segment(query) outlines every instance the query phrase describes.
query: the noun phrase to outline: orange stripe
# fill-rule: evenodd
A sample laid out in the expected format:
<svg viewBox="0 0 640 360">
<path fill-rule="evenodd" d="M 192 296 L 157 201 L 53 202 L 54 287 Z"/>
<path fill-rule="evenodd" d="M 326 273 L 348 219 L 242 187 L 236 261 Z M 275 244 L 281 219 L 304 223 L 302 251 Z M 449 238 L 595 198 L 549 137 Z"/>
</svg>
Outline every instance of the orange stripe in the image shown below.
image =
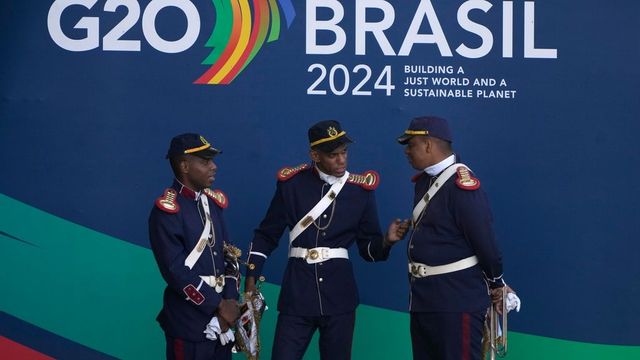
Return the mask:
<svg viewBox="0 0 640 360">
<path fill-rule="evenodd" d="M 237 0 L 231 0 L 233 19 L 233 23 L 232 32 L 229 41 L 226 46 L 225 49 L 218 59 L 195 83 L 204 83 L 213 84 L 213 79 L 218 72 L 219 72 L 230 57 L 238 42 L 240 34 L 241 16 L 240 7 Z"/>
</svg>

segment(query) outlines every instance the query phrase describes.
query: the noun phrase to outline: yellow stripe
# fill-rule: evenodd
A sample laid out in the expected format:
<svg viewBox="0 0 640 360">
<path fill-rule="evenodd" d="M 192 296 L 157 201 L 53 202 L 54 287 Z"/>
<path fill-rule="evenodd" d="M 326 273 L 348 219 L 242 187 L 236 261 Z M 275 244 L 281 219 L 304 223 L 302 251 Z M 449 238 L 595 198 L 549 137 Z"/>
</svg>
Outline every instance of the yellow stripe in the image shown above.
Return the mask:
<svg viewBox="0 0 640 360">
<path fill-rule="evenodd" d="M 334 136 L 329 136 L 331 137 L 321 139 L 314 142 L 310 144 L 311 147 L 326 142 L 334 140 L 346 134 L 346 133 L 347 132 L 343 131 L 338 134 Z"/>
<path fill-rule="evenodd" d="M 252 22 L 251 11 L 249 4 L 247 0 L 239 0 L 239 10 L 241 14 L 240 33 L 238 41 L 235 48 L 230 57 L 223 67 L 220 70 L 212 79 L 210 83 L 218 84 L 227 76 L 239 59 L 246 48 L 250 39 Z M 238 0 L 232 2 L 235 11 L 238 7 Z"/>
<path fill-rule="evenodd" d="M 196 152 L 207 149 L 208 148 L 212 146 L 210 144 L 206 144 L 201 146 L 200 147 L 188 149 L 184 151 L 185 154 L 189 154 L 195 152 Z"/>
<path fill-rule="evenodd" d="M 429 133 L 428 131 L 424 130 L 407 130 L 406 129 L 405 134 L 410 135 L 428 135 Z"/>
</svg>

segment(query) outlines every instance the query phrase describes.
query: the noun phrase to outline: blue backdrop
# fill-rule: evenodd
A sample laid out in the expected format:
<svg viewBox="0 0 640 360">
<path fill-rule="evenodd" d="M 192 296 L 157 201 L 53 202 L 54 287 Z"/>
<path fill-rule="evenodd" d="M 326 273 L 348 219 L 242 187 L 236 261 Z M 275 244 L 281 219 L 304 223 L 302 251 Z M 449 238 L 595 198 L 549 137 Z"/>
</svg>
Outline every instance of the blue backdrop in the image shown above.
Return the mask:
<svg viewBox="0 0 640 360">
<path fill-rule="evenodd" d="M 519 292 L 525 310 L 513 318 L 512 329 L 525 333 L 595 343 L 639 345 L 640 263 L 638 204 L 640 106 L 638 101 L 640 4 L 635 1 L 604 3 L 597 1 L 417 1 L 310 1 L 256 1 L 84 1 L 4 1 L 0 7 L 2 55 L 0 62 L 0 133 L 1 193 L 57 216 L 143 247 L 149 247 L 146 219 L 153 202 L 172 181 L 164 155 L 173 134 L 198 131 L 224 152 L 217 160 L 219 169 L 215 187 L 225 190 L 231 201 L 226 217 L 236 244 L 245 249 L 271 198 L 278 168 L 308 162 L 306 130 L 311 123 L 325 119 L 339 119 L 355 142 L 350 149 L 350 171 L 378 170 L 383 181 L 377 192 L 381 222 L 410 215 L 413 173 L 395 140 L 413 116 L 431 114 L 449 118 L 454 134 L 454 148 L 481 180 L 492 201 L 498 239 L 504 254 L 507 281 Z M 406 311 L 408 300 L 404 249 L 397 247 L 387 265 L 369 266 L 355 259 L 362 302 L 378 307 Z M 205 73 L 216 74 L 215 64 L 243 69 L 225 84 L 195 84 Z M 267 281 L 279 284 L 286 257 L 281 247 L 267 265 Z M 253 52 L 249 62 L 213 53 L 228 48 Z M 108 50 L 109 46 L 131 47 L 107 37 L 139 41 L 139 50 Z M 228 25 L 217 34 L 222 43 L 213 41 L 214 27 Z M 258 46 L 260 30 L 273 38 Z M 271 15 L 259 21 L 259 6 Z"/>
</svg>

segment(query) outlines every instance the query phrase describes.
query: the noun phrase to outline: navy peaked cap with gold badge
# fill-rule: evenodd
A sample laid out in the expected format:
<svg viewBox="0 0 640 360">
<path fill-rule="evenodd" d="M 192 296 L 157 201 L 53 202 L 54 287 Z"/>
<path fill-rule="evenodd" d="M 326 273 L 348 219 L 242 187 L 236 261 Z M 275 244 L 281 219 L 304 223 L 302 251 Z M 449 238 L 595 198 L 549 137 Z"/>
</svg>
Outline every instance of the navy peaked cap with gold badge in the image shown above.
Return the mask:
<svg viewBox="0 0 640 360">
<path fill-rule="evenodd" d="M 346 135 L 346 132 L 341 127 L 340 122 L 333 120 L 327 120 L 316 123 L 308 129 L 308 135 L 310 146 L 313 149 L 328 153 L 334 150 L 341 145 L 354 142 Z"/>
<path fill-rule="evenodd" d="M 165 158 L 171 158 L 180 155 L 190 154 L 204 158 L 209 159 L 218 154 L 222 151 L 215 148 L 201 135 L 193 133 L 186 133 L 175 136 L 171 141 L 169 149 Z"/>
<path fill-rule="evenodd" d="M 452 136 L 446 119 L 433 116 L 424 116 L 412 119 L 408 129 L 396 140 L 401 144 L 406 144 L 414 136 L 430 136 L 435 137 L 452 143 Z"/>
</svg>

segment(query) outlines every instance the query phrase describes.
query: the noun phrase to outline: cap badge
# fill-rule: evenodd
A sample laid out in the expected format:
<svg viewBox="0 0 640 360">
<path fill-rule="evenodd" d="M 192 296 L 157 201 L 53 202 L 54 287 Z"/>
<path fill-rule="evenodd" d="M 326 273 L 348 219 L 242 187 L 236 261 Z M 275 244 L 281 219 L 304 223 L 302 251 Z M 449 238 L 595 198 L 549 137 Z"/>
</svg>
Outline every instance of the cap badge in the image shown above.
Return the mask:
<svg viewBox="0 0 640 360">
<path fill-rule="evenodd" d="M 338 135 L 338 132 L 335 127 L 329 127 L 327 130 L 327 132 L 330 137 L 334 137 Z"/>
<path fill-rule="evenodd" d="M 203 145 L 209 145 L 209 143 L 203 136 L 199 136 L 200 140 L 201 141 Z"/>
</svg>

